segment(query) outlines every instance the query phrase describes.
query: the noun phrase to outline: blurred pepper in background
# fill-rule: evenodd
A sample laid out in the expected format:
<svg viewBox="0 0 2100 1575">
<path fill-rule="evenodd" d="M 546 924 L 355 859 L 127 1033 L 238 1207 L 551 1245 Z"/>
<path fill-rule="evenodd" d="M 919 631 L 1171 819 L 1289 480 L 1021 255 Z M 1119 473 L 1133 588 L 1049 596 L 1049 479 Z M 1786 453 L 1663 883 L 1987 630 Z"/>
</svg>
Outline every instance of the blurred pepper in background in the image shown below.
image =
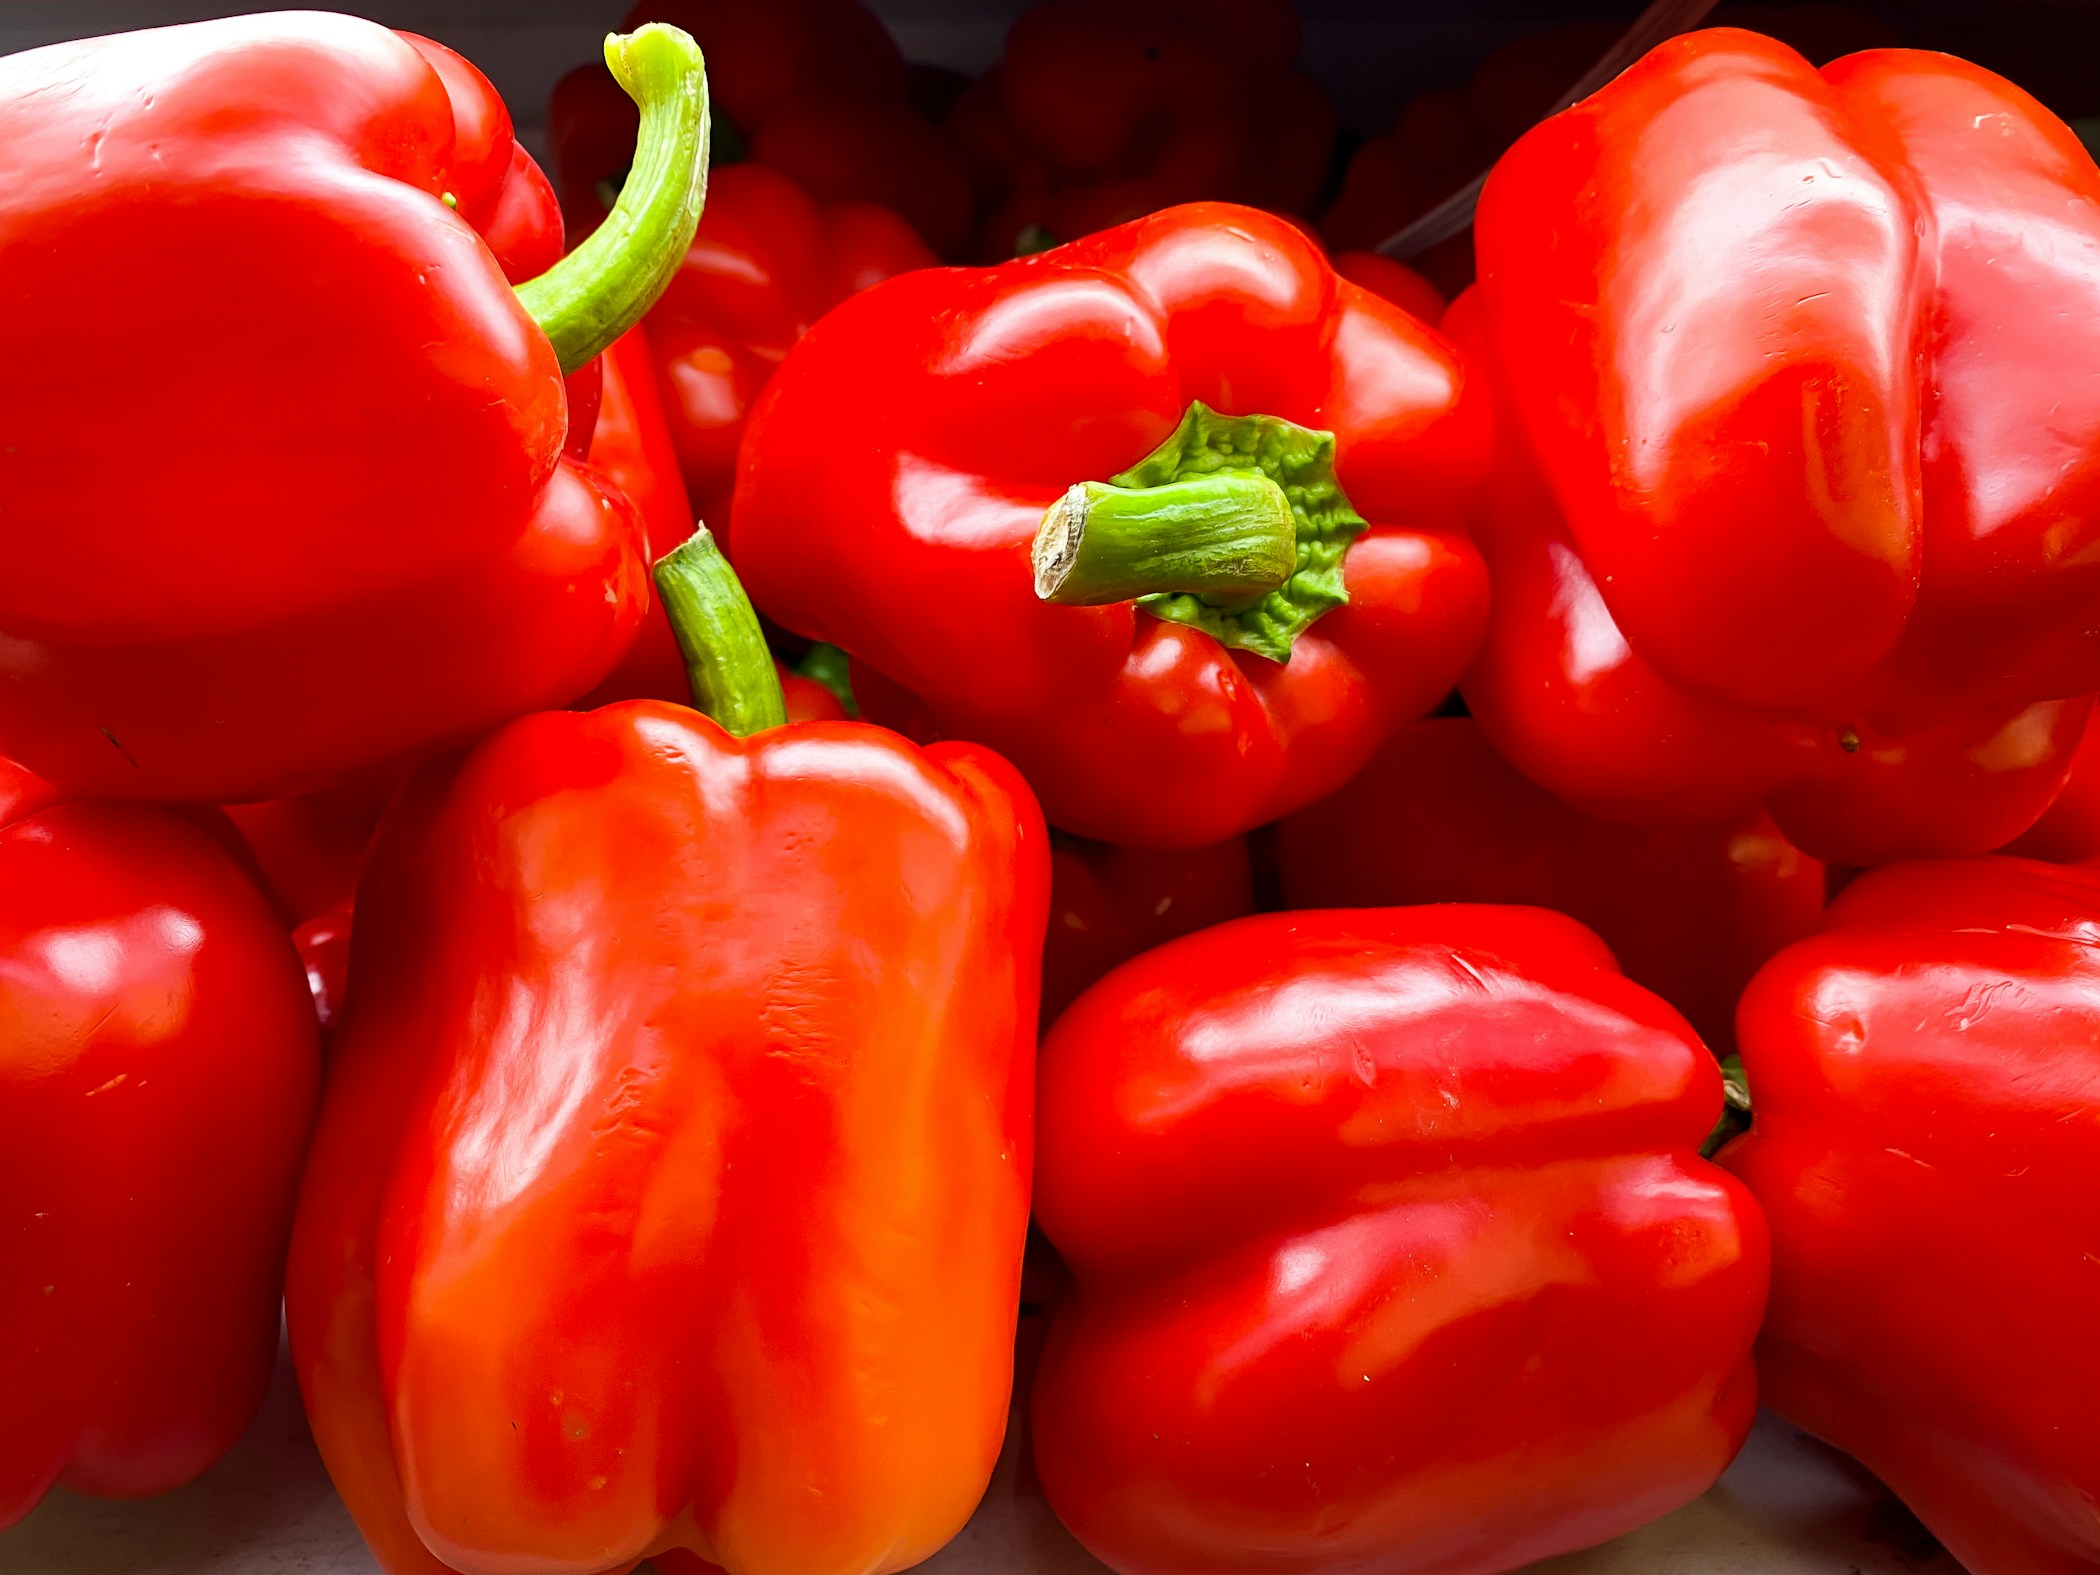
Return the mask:
<svg viewBox="0 0 2100 1575">
<path fill-rule="evenodd" d="M 1284 819 L 1279 830 L 1284 901 L 1292 908 L 1371 907 L 1438 902 L 1514 903 L 1553 908 L 1594 929 L 1628 976 L 1681 1010 L 1717 1055 L 1733 1048 L 1735 1003 L 1744 985 L 1769 956 L 1813 931 L 1824 906 L 1825 867 L 1790 845 L 1761 810 L 1719 829 L 1649 829 L 1610 824 L 1584 816 L 1523 778 L 1499 756 L 1470 719 L 1442 717 L 1404 728 L 1357 777 L 1335 795 Z"/>
</svg>

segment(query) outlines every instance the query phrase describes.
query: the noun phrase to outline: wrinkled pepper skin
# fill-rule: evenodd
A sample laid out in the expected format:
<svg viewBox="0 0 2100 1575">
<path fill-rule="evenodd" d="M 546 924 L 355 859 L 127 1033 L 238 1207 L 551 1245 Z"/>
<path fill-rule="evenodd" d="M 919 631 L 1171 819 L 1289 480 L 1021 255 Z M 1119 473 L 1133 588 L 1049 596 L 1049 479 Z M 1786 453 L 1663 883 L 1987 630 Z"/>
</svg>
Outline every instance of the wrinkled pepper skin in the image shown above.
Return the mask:
<svg viewBox="0 0 2100 1575">
<path fill-rule="evenodd" d="M 859 0 L 766 0 L 757 6 L 728 0 L 646 0 L 629 11 L 625 29 L 653 20 L 675 24 L 691 34 L 706 53 L 717 88 L 717 109 L 751 161 L 778 171 L 824 201 L 874 202 L 897 212 L 928 247 L 952 255 L 966 242 L 972 221 L 969 180 L 960 150 L 910 104 L 907 63 L 879 17 Z M 568 212 L 578 224 L 595 224 L 601 212 L 595 188 L 626 171 L 635 139 L 636 110 L 602 66 L 591 63 L 558 82 L 549 106 L 549 134 Z"/>
<path fill-rule="evenodd" d="M 860 723 L 788 725 L 740 743 L 684 707 L 643 701 L 523 719 L 419 777 L 383 828 L 359 894 L 350 992 L 295 1237 L 287 1300 L 294 1358 L 323 1459 L 389 1574 L 625 1571 L 648 1552 L 684 1546 L 737 1574 L 873 1575 L 923 1560 L 961 1527 L 981 1495 L 1003 1436 L 1030 1179 L 1033 1045 L 1047 869 L 1042 822 L 1018 776 L 982 749 L 914 746 Z"/>
<path fill-rule="evenodd" d="M 1252 913 L 1256 906 L 1252 863 L 1245 838 L 1192 850 L 1129 849 L 1053 834 L 1051 853 L 1051 898 L 1043 964 L 1042 1017 L 1047 1024 L 1096 979 L 1133 956 L 1188 933 Z"/>
<path fill-rule="evenodd" d="M 0 1380 L 8 1422 L 0 1434 L 0 1528 L 20 1520 L 53 1484 L 100 1496 L 129 1497 L 172 1489 L 208 1468 L 246 1428 L 275 1366 L 285 1245 L 320 1079 L 316 1029 L 305 982 L 281 922 L 235 860 L 206 831 L 169 812 L 140 805 L 72 802 L 13 765 L 0 761 L 0 1232 Z"/>
<path fill-rule="evenodd" d="M 487 80 L 449 51 L 346 16 L 284 12 L 31 49 L 0 62 L 0 130 L 14 171 L 0 197 L 0 296 L 37 306 L 15 315 L 10 346 L 19 364 L 43 368 L 0 399 L 0 740 L 30 768 L 70 789 L 108 796 L 227 802 L 299 793 L 588 689 L 622 653 L 649 601 L 638 525 L 627 499 L 561 455 L 568 421 L 560 366 L 501 266 L 536 272 L 560 255 L 559 217 Z"/>
<path fill-rule="evenodd" d="M 1741 1005 L 1740 1040 L 1753 1108 L 1752 1128 L 1719 1157 L 1757 1193 L 1770 1218 L 1773 1255 L 1772 1309 L 1757 1352 L 1767 1402 L 1791 1421 L 1856 1457 L 1894 1491 L 1972 1575 L 2068 1575 L 2100 1568 L 2100 1423 L 2089 1400 L 2100 1380 L 2092 1329 L 2100 1248 L 2100 960 L 2100 874 L 2015 858 L 1920 862 L 1867 873 L 1834 901 L 1821 933 L 1779 954 L 1750 987 Z"/>
<path fill-rule="evenodd" d="M 1290 0 L 1040 0 L 1013 21 L 999 66 L 968 89 L 945 123 L 968 161 L 981 209 L 976 256 L 989 263 L 1014 256 L 1032 226 L 1064 242 L 1182 203 L 1221 199 L 1293 214 L 1309 214 L 1326 178 L 1339 122 L 1324 88 L 1296 67 L 1303 32 Z"/>
<path fill-rule="evenodd" d="M 1721 823 L 1764 803 L 1791 841 L 1837 863 L 1990 850 L 2031 825 L 2063 784 L 2100 676 L 2100 386 L 2085 374 L 2100 354 L 2100 172 L 2073 133 L 2024 92 L 1981 68 L 1941 54 L 1876 49 L 1816 69 L 1774 40 L 1724 28 L 1669 40 L 1598 94 L 1528 133 L 1498 165 L 1480 201 L 1478 299 L 1454 305 L 1452 335 L 1476 349 L 1499 398 L 1497 485 L 1479 529 L 1495 581 L 1494 622 L 1464 694 L 1498 748 L 1541 785 L 1606 817 L 1653 824 Z"/>
<path fill-rule="evenodd" d="M 1732 1048 L 1734 1008 L 1745 984 L 1775 952 L 1813 932 L 1824 910 L 1825 866 L 1791 846 L 1762 811 L 1713 829 L 1637 828 L 1591 820 L 1523 778 L 1498 755 L 1471 719 L 1445 717 L 1407 727 L 1342 791 L 1284 820 L 1279 830 L 1280 884 L 1288 907 L 1375 907 L 1436 902 L 1520 903 L 1563 911 L 1597 932 L 1630 978 L 1676 1006 L 1718 1054 Z"/>
<path fill-rule="evenodd" d="M 735 557 L 730 505 L 742 436 L 753 406 L 789 350 L 818 318 L 847 297 L 893 275 L 935 265 L 938 261 L 895 212 L 870 202 L 817 200 L 787 176 L 755 163 L 722 169 L 712 180 L 707 210 L 684 263 L 647 320 L 666 417 L 692 505 Z"/>
<path fill-rule="evenodd" d="M 1750 1350 L 1765 1296 L 1769 1248 L 1749 1192 L 1697 1154 L 1723 1103 L 1718 1066 L 1674 1010 L 1618 973 L 1602 943 L 1572 920 L 1539 909 L 1456 906 L 1260 915 L 1173 942 L 1113 972 L 1068 1010 L 1045 1040 L 1040 1067 L 1037 1218 L 1077 1281 L 1053 1317 L 1032 1399 L 1035 1461 L 1052 1507 L 1086 1546 L 1122 1575 L 1380 1571 L 1382 1575 L 1486 1575 L 1620 1535 L 1708 1488 L 1741 1446 L 1757 1405 Z"/>
<path fill-rule="evenodd" d="M 746 434 L 733 518 L 732 553 L 755 602 L 782 625 L 850 652 L 865 714 L 880 722 L 916 708 L 940 735 L 986 742 L 1022 768 L 1054 826 L 1119 845 L 1185 848 L 1219 843 L 1338 788 L 1396 727 L 1430 709 L 1470 659 L 1486 616 L 1486 576 L 1463 526 L 1486 470 L 1487 416 L 1454 352 L 1436 333 L 1334 273 L 1316 246 L 1288 222 L 1245 208 L 1197 203 L 992 269 L 922 271 L 885 282 L 843 303 L 802 339 L 771 382 Z M 1336 478 L 1369 526 L 1341 559 L 1349 600 L 1305 629 L 1288 663 L 1225 646 L 1208 631 L 1120 604 L 1064 607 L 1037 600 L 1029 555 L 1039 520 L 1072 484 L 1117 476 L 1173 435 L 1193 401 L 1333 433 Z M 876 390 L 866 368 L 888 369 Z"/>
</svg>

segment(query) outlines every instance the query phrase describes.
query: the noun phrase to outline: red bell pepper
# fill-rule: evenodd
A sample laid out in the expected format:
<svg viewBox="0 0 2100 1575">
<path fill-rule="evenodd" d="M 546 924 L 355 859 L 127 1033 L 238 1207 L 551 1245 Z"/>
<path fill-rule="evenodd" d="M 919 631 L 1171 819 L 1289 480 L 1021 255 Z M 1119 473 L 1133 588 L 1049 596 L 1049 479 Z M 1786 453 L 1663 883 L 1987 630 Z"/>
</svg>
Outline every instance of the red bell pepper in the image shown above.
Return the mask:
<svg viewBox="0 0 2100 1575">
<path fill-rule="evenodd" d="M 1070 1007 L 1045 1040 L 1041 1059 L 1037 1217 L 1077 1282 L 1053 1316 L 1032 1398 L 1035 1461 L 1050 1502 L 1069 1528 L 1119 1575 L 1385 1574 L 1486 1575 L 1616 1536 L 1702 1493 L 1741 1447 L 1757 1405 L 1750 1351 L 1766 1289 L 1768 1243 L 1757 1207 L 1741 1185 L 1697 1157 L 1723 1099 L 1719 1068 L 1675 1011 L 1619 974 L 1603 944 L 1572 920 L 1539 909 L 1451 906 L 1263 915 L 1200 932 L 1128 963 Z"/>
<path fill-rule="evenodd" d="M 977 233 L 980 260 L 991 262 L 1037 248 L 1032 231 L 1066 242 L 1182 202 L 1231 200 L 1288 213 L 1309 214 L 1326 178 L 1338 120 L 1324 89 L 1293 65 L 1301 45 L 1301 29 L 1289 0 L 1042 0 L 1014 21 L 1000 66 L 970 89 L 946 122 L 968 157 L 984 218 Z"/>
<path fill-rule="evenodd" d="M 637 325 L 599 357 L 605 372 L 599 409 L 587 456 L 589 463 L 635 503 L 641 519 L 645 554 L 653 561 L 690 535 L 695 517 L 680 472 L 644 330 Z M 587 708 L 625 698 L 682 697 L 687 693 L 684 661 L 661 606 L 650 609 L 620 663 L 577 705 Z"/>
<path fill-rule="evenodd" d="M 302 963 L 318 1024 L 324 1035 L 332 1032 L 340 1016 L 347 991 L 348 969 L 354 904 L 347 900 L 298 924 L 292 932 L 293 943 Z"/>
<path fill-rule="evenodd" d="M 961 248 L 971 231 L 970 188 L 960 151 L 911 104 L 906 64 L 879 18 L 858 0 L 768 0 L 758 5 L 719 0 L 645 0 L 628 14 L 627 27 L 660 20 L 691 33 L 706 53 L 716 94 L 718 152 L 727 166 L 732 152 L 779 171 L 823 200 L 874 202 L 900 213 L 926 244 L 947 255 Z M 561 79 L 549 105 L 549 134 L 570 220 L 587 228 L 603 213 L 599 190 L 614 187 L 627 169 L 635 136 L 636 110 L 602 67 L 591 62 Z"/>
<path fill-rule="evenodd" d="M 1284 820 L 1279 834 L 1282 893 L 1289 907 L 1370 907 L 1448 901 L 1528 904 L 1557 909 L 1590 926 L 1609 947 L 1629 977 L 1675 1005 L 1717 1052 L 1732 1047 L 1735 1001 L 1756 970 L 1780 948 L 1813 932 L 1824 905 L 1825 867 L 1791 846 L 1762 811 L 1716 829 L 1642 829 L 1591 820 L 1524 779 L 1494 751 L 1473 721 L 1454 718 L 1426 721 L 1405 729 L 1341 792 Z"/>
<path fill-rule="evenodd" d="M 938 733 L 987 742 L 1023 768 L 1054 825 L 1125 846 L 1192 847 L 1220 842 L 1339 787 L 1396 727 L 1433 706 L 1470 657 L 1485 615 L 1486 581 L 1463 524 L 1484 476 L 1488 438 L 1483 411 L 1456 356 L 1437 334 L 1333 273 L 1319 249 L 1289 223 L 1249 209 L 1199 203 L 995 268 L 920 272 L 882 283 L 837 307 L 788 355 L 748 428 L 734 509 L 734 553 L 757 602 L 782 625 L 850 652 L 862 706 L 881 722 L 917 703 Z"/>
<path fill-rule="evenodd" d="M 356 968 L 300 1211 L 287 1293 L 293 1352 L 317 1442 L 350 1510 L 388 1572 L 623 1571 L 648 1553 L 686 1547 L 732 1572 L 897 1570 L 931 1554 L 965 1522 L 982 1493 L 1003 1435 L 1029 1192 L 1034 1028 L 1048 874 L 1041 817 L 1010 767 L 970 745 L 925 750 L 860 723 L 787 725 L 755 617 L 704 532 L 657 571 L 715 721 L 661 701 L 526 717 L 417 778 L 384 825 L 358 896 Z"/>
<path fill-rule="evenodd" d="M 2073 759 L 2069 780 L 2051 806 L 2035 824 L 2001 851 L 2013 855 L 2063 863 L 2082 862 L 2100 857 L 2100 727 L 2089 726 Z"/>
<path fill-rule="evenodd" d="M 1244 837 L 1207 847 L 1166 851 L 1124 848 L 1053 834 L 1049 917 L 1043 962 L 1042 1019 L 1048 1024 L 1086 988 L 1117 965 L 1142 952 L 1196 930 L 1252 913 L 1256 907 L 1252 865 Z"/>
<path fill-rule="evenodd" d="M 1453 306 L 1454 336 L 1477 347 L 1499 396 L 1497 481 L 1480 529 L 1496 584 L 1492 630 L 1464 693 L 1489 734 L 1525 775 L 1601 815 L 1646 823 L 1717 824 L 1764 803 L 1792 841 L 1848 864 L 2000 846 L 2038 818 L 2065 781 L 2100 671 L 2100 385 L 2085 374 L 2100 355 L 2100 172 L 2072 132 L 2019 88 L 1944 54 L 1875 50 L 1817 70 L 1779 43 L 1720 29 L 1668 41 L 1601 92 L 1529 133 L 1498 166 L 1481 200 L 1478 298 Z"/>
<path fill-rule="evenodd" d="M 1771 1219 L 1772 1307 L 1757 1353 L 1767 1401 L 1796 1424 L 1853 1455 L 1891 1487 L 1972 1575 L 2068 1575 L 2100 1566 L 2100 1422 L 2090 1401 L 2100 1374 L 2091 1328 L 2100 1307 L 2100 1147 L 2093 1123 L 2100 1062 L 2100 873 L 2005 858 L 1913 863 L 1866 874 L 1833 902 L 1821 934 L 1781 953 L 1747 990 L 1738 1021 L 1753 1124 L 1720 1158 L 1756 1192 Z"/>
<path fill-rule="evenodd" d="M 11 344 L 19 364 L 42 369 L 0 397 L 0 738 L 33 770 L 67 787 L 108 795 L 220 801 L 305 791 L 585 690 L 619 657 L 648 601 L 632 505 L 590 473 L 560 460 L 568 421 L 561 375 L 584 365 L 645 309 L 687 243 L 699 207 L 706 112 L 698 55 L 671 29 L 647 31 L 607 46 L 651 112 L 625 219 L 514 291 L 499 263 L 558 254 L 558 220 L 491 87 L 451 52 L 348 17 L 285 12 L 54 45 L 0 60 L 0 129 L 12 170 L 0 199 L 0 296 L 37 307 L 17 314 Z"/>
<path fill-rule="evenodd" d="M 1343 251 L 1333 254 L 1333 264 L 1339 275 L 1395 305 L 1424 323 L 1434 325 L 1440 322 L 1447 305 L 1445 297 L 1435 284 L 1417 270 L 1371 251 Z"/>
<path fill-rule="evenodd" d="M 294 925 L 347 902 L 353 897 L 363 857 L 387 802 L 405 778 L 404 771 L 379 771 L 318 794 L 229 807 L 225 810 L 254 854 L 264 886 L 285 918 Z"/>
<path fill-rule="evenodd" d="M 137 1496 L 180 1485 L 210 1466 L 247 1427 L 275 1364 L 285 1242 L 320 1076 L 314 1019 L 297 962 L 279 919 L 230 855 L 197 825 L 149 806 L 72 802 L 12 764 L 0 761 L 0 1213 L 8 1233 L 0 1264 L 0 1376 L 8 1422 L 0 1434 L 0 1529 L 23 1517 L 53 1484 L 103 1496 Z"/>
<path fill-rule="evenodd" d="M 785 355 L 819 317 L 849 296 L 895 274 L 935 265 L 936 259 L 894 212 L 866 202 L 818 202 L 784 175 L 759 165 L 733 165 L 713 178 L 706 215 L 681 267 L 647 321 L 671 435 L 693 504 L 734 555 L 728 529 L 739 447 L 752 406 Z"/>
</svg>

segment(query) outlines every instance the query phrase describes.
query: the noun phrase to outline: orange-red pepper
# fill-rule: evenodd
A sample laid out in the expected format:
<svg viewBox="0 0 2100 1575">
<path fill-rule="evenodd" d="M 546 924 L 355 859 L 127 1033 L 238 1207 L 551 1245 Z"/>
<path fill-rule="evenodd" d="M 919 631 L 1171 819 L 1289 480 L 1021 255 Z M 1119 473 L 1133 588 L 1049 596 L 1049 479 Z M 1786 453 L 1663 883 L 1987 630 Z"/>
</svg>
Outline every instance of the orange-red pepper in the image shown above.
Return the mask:
<svg viewBox="0 0 2100 1575">
<path fill-rule="evenodd" d="M 898 1570 L 931 1554 L 964 1523 L 982 1494 L 1004 1431 L 1032 1156 L 1033 1042 L 1048 869 L 1042 820 L 1012 769 L 972 745 L 919 749 L 886 731 L 846 721 L 790 725 L 751 609 L 702 534 L 658 572 L 687 632 L 696 688 L 730 730 L 686 708 L 648 700 L 526 718 L 416 778 L 383 827 L 358 896 L 356 956 L 295 1238 L 287 1298 L 293 1350 L 317 1443 L 351 1512 L 389 1574 L 624 1571 L 648 1553 L 687 1548 L 737 1574 Z"/>
</svg>

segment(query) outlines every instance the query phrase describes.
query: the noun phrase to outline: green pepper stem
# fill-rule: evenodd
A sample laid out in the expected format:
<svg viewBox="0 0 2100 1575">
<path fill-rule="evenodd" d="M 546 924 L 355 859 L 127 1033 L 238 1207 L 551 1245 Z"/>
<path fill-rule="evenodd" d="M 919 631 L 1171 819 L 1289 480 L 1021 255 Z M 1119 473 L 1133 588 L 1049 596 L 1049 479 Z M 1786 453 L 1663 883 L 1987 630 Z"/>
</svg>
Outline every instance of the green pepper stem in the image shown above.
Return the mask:
<svg viewBox="0 0 2100 1575">
<path fill-rule="evenodd" d="M 690 245 L 705 201 L 709 124 L 709 102 L 702 53 L 688 34 L 666 24 L 647 23 L 631 34 L 607 36 L 604 56 L 614 77 L 641 109 L 635 161 L 610 215 L 583 243 L 542 275 L 517 287 L 518 297 L 554 347 L 565 375 L 590 361 L 639 320 L 667 286 Z"/>
<path fill-rule="evenodd" d="M 1153 486 L 1130 488 L 1092 481 L 1072 486 L 1046 511 L 1032 548 L 1036 594 L 1043 600 L 1062 605 L 1103 605 L 1167 592 L 1226 598 L 1258 597 L 1286 583 L 1296 565 L 1296 521 L 1284 490 L 1262 474 L 1215 472 Z"/>
<path fill-rule="evenodd" d="M 702 525 L 684 543 L 656 563 L 652 575 L 686 665 L 695 707 L 738 738 L 786 724 L 786 709 L 778 674 L 754 608 L 710 532 Z"/>
</svg>

